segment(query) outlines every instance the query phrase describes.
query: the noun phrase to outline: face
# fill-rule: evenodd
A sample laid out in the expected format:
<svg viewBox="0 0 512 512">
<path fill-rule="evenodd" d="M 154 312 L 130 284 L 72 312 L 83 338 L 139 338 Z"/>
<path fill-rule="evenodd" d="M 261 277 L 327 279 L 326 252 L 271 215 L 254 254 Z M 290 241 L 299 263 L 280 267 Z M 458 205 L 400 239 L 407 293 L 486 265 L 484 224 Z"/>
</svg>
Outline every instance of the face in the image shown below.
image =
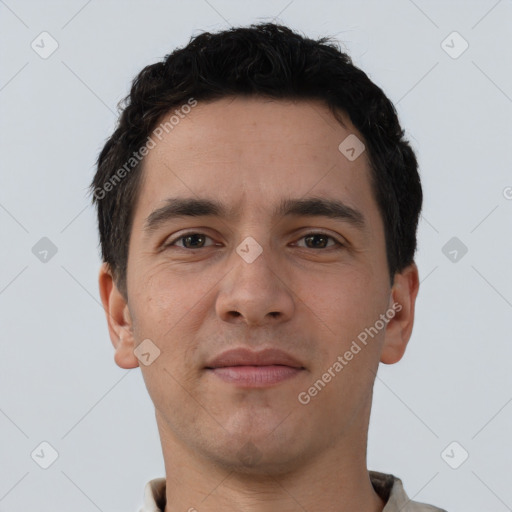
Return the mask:
<svg viewBox="0 0 512 512">
<path fill-rule="evenodd" d="M 363 140 L 346 115 L 342 126 L 323 103 L 312 101 L 291 102 L 249 98 L 228 98 L 198 105 L 148 153 L 144 166 L 144 178 L 134 214 L 128 259 L 127 300 L 122 313 L 130 333 L 117 347 L 125 368 L 139 365 L 155 407 L 160 431 L 167 439 L 226 467 L 242 464 L 285 470 L 307 457 L 313 457 L 335 445 L 354 443 L 368 412 L 375 373 L 387 350 L 390 360 L 400 339 L 400 350 L 404 349 L 403 337 L 391 335 L 396 317 L 370 337 L 367 330 L 392 309 L 383 224 L 371 189 L 369 161 L 365 152 L 355 159 L 348 159 L 337 147 L 351 134 Z M 151 354 L 158 348 L 160 355 L 150 365 L 140 364 L 132 353 L 144 339 Z"/>
</svg>

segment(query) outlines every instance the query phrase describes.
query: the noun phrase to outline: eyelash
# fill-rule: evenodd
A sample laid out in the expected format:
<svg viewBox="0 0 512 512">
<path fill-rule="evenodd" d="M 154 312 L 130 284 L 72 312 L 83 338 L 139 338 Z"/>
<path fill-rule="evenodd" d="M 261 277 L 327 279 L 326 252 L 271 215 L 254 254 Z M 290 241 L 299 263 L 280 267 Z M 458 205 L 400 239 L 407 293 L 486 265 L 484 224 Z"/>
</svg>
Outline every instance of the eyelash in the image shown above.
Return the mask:
<svg viewBox="0 0 512 512">
<path fill-rule="evenodd" d="M 309 236 L 314 235 L 321 236 L 325 237 L 334 241 L 334 245 L 329 246 L 320 249 L 326 250 L 329 248 L 333 248 L 336 246 L 343 247 L 345 245 L 332 236 L 326 233 L 322 232 L 309 232 L 302 236 L 299 240 L 301 240 Z M 164 249 L 168 248 L 173 247 L 176 242 L 182 240 L 188 236 L 195 235 L 200 235 L 210 239 L 212 238 L 200 232 L 194 231 L 183 233 L 178 237 L 174 238 L 163 246 Z M 199 249 L 204 249 L 205 247 L 192 248 L 180 247 L 179 248 L 184 250 L 191 251 Z M 317 249 L 305 247 L 306 249 L 319 250 Z"/>
</svg>

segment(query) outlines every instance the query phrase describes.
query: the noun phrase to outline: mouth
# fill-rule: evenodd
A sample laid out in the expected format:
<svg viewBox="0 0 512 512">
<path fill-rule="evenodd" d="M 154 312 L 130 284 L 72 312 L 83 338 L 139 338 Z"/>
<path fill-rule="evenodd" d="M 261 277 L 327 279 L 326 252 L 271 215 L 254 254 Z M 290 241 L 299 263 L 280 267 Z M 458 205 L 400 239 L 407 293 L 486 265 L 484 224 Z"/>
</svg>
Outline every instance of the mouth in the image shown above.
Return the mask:
<svg viewBox="0 0 512 512">
<path fill-rule="evenodd" d="M 255 352 L 244 348 L 240 348 L 227 351 L 214 358 L 204 368 L 225 382 L 244 387 L 264 387 L 274 385 L 292 378 L 305 371 L 305 367 L 294 357 L 278 349 L 267 349 L 259 352 Z"/>
</svg>

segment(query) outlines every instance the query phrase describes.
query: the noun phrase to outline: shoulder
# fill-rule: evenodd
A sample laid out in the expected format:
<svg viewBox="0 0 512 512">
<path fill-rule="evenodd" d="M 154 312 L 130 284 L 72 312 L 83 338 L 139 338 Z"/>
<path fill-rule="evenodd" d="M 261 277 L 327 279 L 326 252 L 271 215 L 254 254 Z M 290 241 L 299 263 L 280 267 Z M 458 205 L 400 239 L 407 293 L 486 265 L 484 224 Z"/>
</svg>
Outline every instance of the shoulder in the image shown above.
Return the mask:
<svg viewBox="0 0 512 512">
<path fill-rule="evenodd" d="M 447 512 L 447 511 L 432 505 L 411 500 L 407 495 L 404 489 L 403 484 L 401 479 L 393 475 L 374 471 L 369 471 L 370 479 L 375 490 L 386 503 L 382 512 Z"/>
<path fill-rule="evenodd" d="M 161 512 L 165 509 L 166 493 L 166 481 L 165 477 L 161 477 L 150 480 L 146 484 L 144 490 L 144 502 L 143 507 L 139 509 L 139 512 Z"/>
</svg>

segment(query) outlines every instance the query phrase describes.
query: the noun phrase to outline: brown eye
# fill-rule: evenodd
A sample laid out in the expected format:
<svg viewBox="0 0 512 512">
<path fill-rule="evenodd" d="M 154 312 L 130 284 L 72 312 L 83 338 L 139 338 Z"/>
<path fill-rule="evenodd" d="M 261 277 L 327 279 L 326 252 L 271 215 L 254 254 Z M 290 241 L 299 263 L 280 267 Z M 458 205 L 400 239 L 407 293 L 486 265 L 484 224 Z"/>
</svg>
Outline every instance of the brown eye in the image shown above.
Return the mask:
<svg viewBox="0 0 512 512">
<path fill-rule="evenodd" d="M 183 241 L 184 246 L 188 248 L 194 248 L 201 247 L 205 244 L 204 243 L 206 237 L 202 235 L 198 234 L 190 234 L 192 235 L 188 235 L 181 238 Z"/>
<path fill-rule="evenodd" d="M 333 238 L 333 237 L 323 233 L 311 233 L 301 238 L 305 241 L 306 248 L 315 249 L 322 249 L 333 246 L 338 245 L 342 245 Z M 329 245 L 329 240 L 332 240 L 333 244 Z"/>
<path fill-rule="evenodd" d="M 211 238 L 201 233 L 191 232 L 182 235 L 167 243 L 165 247 L 177 246 L 181 248 L 188 249 L 196 249 L 206 247 L 205 242 L 207 239 L 211 240 Z"/>
</svg>

